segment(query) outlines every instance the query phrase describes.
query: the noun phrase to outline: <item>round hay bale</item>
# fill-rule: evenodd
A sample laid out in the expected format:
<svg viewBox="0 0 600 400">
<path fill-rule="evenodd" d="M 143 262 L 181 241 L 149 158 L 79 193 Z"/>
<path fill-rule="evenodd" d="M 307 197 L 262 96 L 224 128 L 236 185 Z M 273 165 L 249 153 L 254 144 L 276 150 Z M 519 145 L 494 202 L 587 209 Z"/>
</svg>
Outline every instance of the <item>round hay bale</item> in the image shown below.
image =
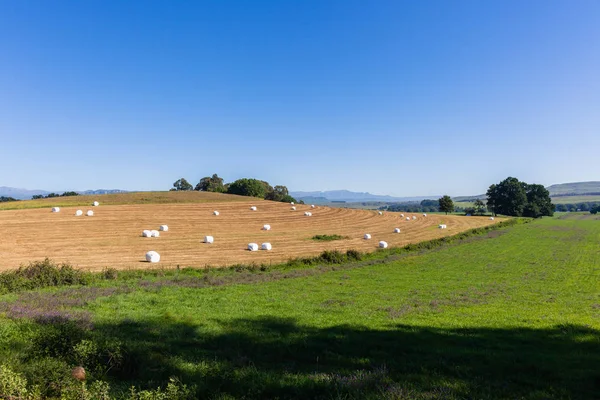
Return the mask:
<svg viewBox="0 0 600 400">
<path fill-rule="evenodd" d="M 378 215 L 383 215 L 383 213 L 384 212 L 380 211 L 379 210 Z"/>
<path fill-rule="evenodd" d="M 52 210 L 53 213 L 57 213 L 60 212 L 60 208 L 58 207 L 53 207 Z"/>
<path fill-rule="evenodd" d="M 386 248 L 388 247 L 388 243 L 384 241 L 380 241 L 379 243 L 379 247 L 382 248 Z"/>
<path fill-rule="evenodd" d="M 446 229 L 447 227 L 447 225 L 445 224 L 440 224 L 439 227 L 441 229 Z"/>
<path fill-rule="evenodd" d="M 155 230 L 151 230 L 151 236 L 154 237 L 160 237 L 160 235 L 159 231 Z"/>
<path fill-rule="evenodd" d="M 292 205 L 296 204 L 294 202 L 290 202 L 291 206 Z"/>
<path fill-rule="evenodd" d="M 313 205 L 312 203 L 311 208 L 314 209 L 315 207 L 314 203 Z"/>
<path fill-rule="evenodd" d="M 401 217 L 404 217 L 404 214 L 400 214 Z"/>
<path fill-rule="evenodd" d="M 86 217 L 87 216 L 89 217 L 94 216 L 94 212 L 92 210 L 88 210 L 86 213 Z"/>
<path fill-rule="evenodd" d="M 263 224 L 262 230 L 269 231 L 271 228 L 271 226 L 267 224 L 265 224 L 264 226 Z"/>
<path fill-rule="evenodd" d="M 409 221 L 410 221 L 410 217 L 406 217 L 406 220 Z"/>
<path fill-rule="evenodd" d="M 73 369 L 71 373 L 71 374 L 73 378 L 79 381 L 84 381 L 86 378 L 86 374 L 85 370 L 82 366 L 78 366 L 74 368 Z"/>
<path fill-rule="evenodd" d="M 400 233 L 400 231 L 401 233 L 400 228 L 395 228 L 394 231 L 394 233 Z"/>
<path fill-rule="evenodd" d="M 83 215 L 83 211 L 81 210 L 77 210 L 75 214 L 75 216 L 81 216 Z"/>
<path fill-rule="evenodd" d="M 219 216 L 220 212 L 219 214 L 219 211 L 215 211 L 217 210 L 213 211 L 213 215 L 218 216 Z"/>
<path fill-rule="evenodd" d="M 249 243 L 248 246 L 248 250 L 251 251 L 257 251 L 259 247 L 258 248 L 258 244 L 254 243 Z"/>
<path fill-rule="evenodd" d="M 212 236 L 205 236 L 204 241 L 204 243 L 210 244 L 214 243 L 214 237 Z"/>
<path fill-rule="evenodd" d="M 91 204 L 96 207 L 97 206 L 99 206 L 99 202 L 97 201 L 95 201 Z"/>
<path fill-rule="evenodd" d="M 494 220 L 494 217 L 490 217 L 489 220 Z"/>
<path fill-rule="evenodd" d="M 142 237 L 152 237 L 152 234 L 151 230 L 143 230 L 142 235 Z"/>
<path fill-rule="evenodd" d="M 257 207 L 256 206 L 252 206 L 251 205 L 250 210 L 255 211 L 257 211 Z"/>
<path fill-rule="evenodd" d="M 160 254 L 155 251 L 150 251 L 146 253 L 145 257 L 147 262 L 154 263 L 158 263 L 160 260 Z"/>
<path fill-rule="evenodd" d="M 292 211 L 295 211 L 296 209 L 295 205 L 294 207 L 293 205 L 291 208 Z"/>
<path fill-rule="evenodd" d="M 415 216 L 413 216 L 412 219 L 415 220 L 418 218 Z"/>
<path fill-rule="evenodd" d="M 366 240 L 370 240 L 371 239 L 371 235 L 367 233 L 367 234 L 364 235 L 364 239 Z"/>
<path fill-rule="evenodd" d="M 272 246 L 271 244 L 267 242 L 268 243 L 262 243 L 261 248 L 262 250 L 266 250 L 268 251 L 272 250 Z"/>
<path fill-rule="evenodd" d="M 312 216 L 312 213 L 310 212 L 305 212 L 304 215 L 310 217 Z"/>
<path fill-rule="evenodd" d="M 427 217 L 427 214 L 425 213 L 423 213 L 423 217 Z"/>
<path fill-rule="evenodd" d="M 165 232 L 169 230 L 168 226 L 166 225 L 160 225 L 159 230 L 160 231 L 165 231 Z"/>
</svg>

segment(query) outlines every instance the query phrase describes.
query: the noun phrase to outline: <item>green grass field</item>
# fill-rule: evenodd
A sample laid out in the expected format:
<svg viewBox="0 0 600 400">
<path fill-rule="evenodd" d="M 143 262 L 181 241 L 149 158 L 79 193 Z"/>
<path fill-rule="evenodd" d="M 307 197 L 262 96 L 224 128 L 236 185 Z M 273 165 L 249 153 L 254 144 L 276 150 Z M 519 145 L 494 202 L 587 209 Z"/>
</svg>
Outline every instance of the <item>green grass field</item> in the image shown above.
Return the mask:
<svg viewBox="0 0 600 400">
<path fill-rule="evenodd" d="M 595 399 L 600 391 L 600 220 L 579 213 L 493 230 L 437 246 L 412 246 L 412 251 L 393 249 L 374 253 L 358 261 L 306 266 L 235 268 L 226 270 L 122 272 L 108 271 L 82 285 L 33 291 L 14 290 L 0 297 L 0 365 L 0 382 L 23 377 L 47 396 L 59 396 L 65 387 L 81 389 L 70 376 L 70 368 L 82 364 L 88 372 L 87 389 L 100 390 L 94 380 L 105 380 L 110 384 L 112 397 L 129 398 L 288 399 Z M 164 387 L 175 377 L 164 398 L 154 392 L 143 398 L 139 389 Z M 130 386 L 137 386 L 138 394 L 131 394 Z"/>
</svg>

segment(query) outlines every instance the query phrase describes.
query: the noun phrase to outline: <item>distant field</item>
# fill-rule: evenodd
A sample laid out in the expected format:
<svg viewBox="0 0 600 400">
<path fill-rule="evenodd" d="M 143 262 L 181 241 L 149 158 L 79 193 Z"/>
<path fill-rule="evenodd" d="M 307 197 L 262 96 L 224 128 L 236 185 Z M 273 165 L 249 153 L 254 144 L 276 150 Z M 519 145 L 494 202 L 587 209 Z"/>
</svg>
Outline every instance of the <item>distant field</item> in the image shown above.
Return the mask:
<svg viewBox="0 0 600 400">
<path fill-rule="evenodd" d="M 47 392 L 59 397 L 59 388 L 70 384 L 71 367 L 82 364 L 89 372 L 87 388 L 100 378 L 110 383 L 114 397 L 128 399 L 129 388 L 164 388 L 171 378 L 192 389 L 188 399 L 353 399 L 415 400 L 597 399 L 600 392 L 600 262 L 598 242 L 600 223 L 585 215 L 571 213 L 565 219 L 547 218 L 486 233 L 426 250 L 426 246 L 408 253 L 395 248 L 355 262 L 299 267 L 295 269 L 162 270 L 146 272 L 136 280 L 133 274 L 115 275 L 89 285 L 0 295 L 1 362 Z"/>
<path fill-rule="evenodd" d="M 174 192 L 168 191 L 163 191 L 159 192 L 138 192 L 96 195 L 58 197 L 54 198 L 0 203 L 0 210 L 30 209 L 56 206 L 60 207 L 89 206 L 95 201 L 99 201 L 103 205 L 118 205 L 151 204 L 206 203 L 219 202 L 247 201 L 248 197 L 209 192 L 187 191 Z M 262 201 L 259 198 L 255 201 Z"/>
<path fill-rule="evenodd" d="M 2 240 L 0 244 L 0 269 L 15 268 L 24 263 L 49 257 L 56 261 L 67 262 L 81 268 L 97 270 L 107 267 L 134 269 L 148 267 L 143 261 L 146 251 L 155 250 L 162 256 L 159 267 L 172 268 L 178 266 L 220 266 L 242 263 L 280 262 L 292 257 L 316 255 L 324 250 L 338 249 L 377 250 L 379 240 L 385 240 L 393 247 L 453 234 L 469 229 L 496 223 L 485 217 L 466 217 L 438 215 L 424 217 L 420 214 L 405 213 L 406 217 L 416 215 L 416 220 L 407 221 L 397 213 L 385 212 L 382 216 L 373 211 L 320 207 L 311 210 L 309 205 L 297 205 L 297 211 L 291 211 L 289 204 L 250 199 L 246 197 L 201 193 L 162 193 L 152 196 L 146 193 L 97 197 L 102 204 L 98 207 L 63 206 L 60 213 L 51 213 L 49 206 L 59 203 L 45 200 L 46 208 L 1 211 Z M 170 228 L 158 238 L 144 238 L 140 235 L 144 229 L 158 229 L 164 223 Z M 273 251 L 248 252 L 247 244 L 251 242 L 271 242 Z M 325 242 L 310 240 L 314 235 L 346 235 L 348 239 Z M 94 217 L 75 217 L 77 208 L 95 211 Z M 179 204 L 139 204 L 143 200 L 165 202 L 174 197 Z M 211 245 L 201 243 L 206 235 L 214 236 L 215 242 Z M 363 240 L 364 233 L 371 233 L 373 240 Z M 272 230 L 262 231 L 263 224 L 271 224 Z M 258 205 L 258 211 L 249 211 L 250 205 Z M 314 214 L 311 218 L 303 215 L 308 209 Z M 444 230 L 438 229 L 438 225 L 444 223 L 449 227 Z M 401 228 L 401 234 L 392 233 L 395 227 Z M 214 216 L 212 210 L 218 210 L 222 215 Z M 76 198 L 64 198 L 69 201 L 81 201 Z M 93 197 L 83 202 L 88 205 Z M 133 203 L 125 205 L 112 204 Z"/>
<path fill-rule="evenodd" d="M 600 196 L 596 195 L 589 196 L 583 195 L 579 195 L 577 196 L 566 196 L 552 197 L 552 203 L 557 204 L 574 204 L 588 202 L 596 202 L 600 203 Z"/>
</svg>

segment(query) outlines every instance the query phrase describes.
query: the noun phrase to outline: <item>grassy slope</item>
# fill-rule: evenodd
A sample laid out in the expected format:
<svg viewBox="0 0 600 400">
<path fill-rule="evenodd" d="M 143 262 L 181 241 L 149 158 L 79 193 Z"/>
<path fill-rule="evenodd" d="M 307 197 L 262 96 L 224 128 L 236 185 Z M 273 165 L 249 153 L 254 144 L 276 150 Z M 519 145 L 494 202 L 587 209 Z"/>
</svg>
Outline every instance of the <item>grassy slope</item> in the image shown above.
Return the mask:
<svg viewBox="0 0 600 400">
<path fill-rule="evenodd" d="M 596 195 L 587 195 L 589 196 L 581 195 L 576 196 L 566 196 L 552 197 L 552 202 L 555 204 L 574 204 L 586 202 L 596 202 L 600 203 L 600 196 Z"/>
<path fill-rule="evenodd" d="M 568 194 L 572 193 L 576 194 L 591 193 L 600 192 L 600 181 L 590 181 L 588 182 L 579 182 L 560 184 L 552 185 L 547 187 L 551 195 L 564 194 Z"/>
<path fill-rule="evenodd" d="M 213 202 L 248 201 L 249 197 L 217 193 L 193 191 L 177 192 L 165 191 L 167 192 L 138 192 L 111 194 L 61 197 L 55 198 L 0 203 L 0 210 L 19 209 L 25 209 L 49 207 L 88 206 L 97 200 L 102 205 L 148 204 L 200 203 Z"/>
<path fill-rule="evenodd" d="M 195 383 L 200 393 L 217 399 L 217 393 L 227 393 L 235 398 L 315 398 L 412 398 L 433 399 L 472 398 L 591 399 L 600 391 L 600 301 L 598 241 L 600 226 L 596 220 L 545 219 L 453 245 L 360 268 L 343 269 L 295 278 L 262 282 L 197 289 L 183 287 L 185 280 L 164 286 L 152 281 L 129 293 L 98 298 L 84 308 L 92 314 L 96 326 L 89 337 L 122 341 L 138 368 L 123 373 L 121 380 L 123 389 L 132 383 L 164 383 L 169 376 L 177 376 L 187 383 Z M 30 341 L 31 326 L 23 322 L 4 320 L 0 326 L 2 341 L 0 357 L 18 364 Z"/>
</svg>

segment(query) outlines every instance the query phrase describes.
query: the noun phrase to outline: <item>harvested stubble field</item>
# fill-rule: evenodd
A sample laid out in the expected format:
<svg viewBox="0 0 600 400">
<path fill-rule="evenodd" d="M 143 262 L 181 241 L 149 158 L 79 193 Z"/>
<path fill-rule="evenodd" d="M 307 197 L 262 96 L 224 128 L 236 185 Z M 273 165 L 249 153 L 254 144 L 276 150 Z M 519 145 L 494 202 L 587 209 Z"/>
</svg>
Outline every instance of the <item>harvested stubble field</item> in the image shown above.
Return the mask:
<svg viewBox="0 0 600 400">
<path fill-rule="evenodd" d="M 1 238 L 0 243 L 0 270 L 12 269 L 28 262 L 48 257 L 58 262 L 67 262 L 81 269 L 99 270 L 108 267 L 123 269 L 146 268 L 150 265 L 166 268 L 189 266 L 197 267 L 230 265 L 240 263 L 276 263 L 295 257 L 316 255 L 327 249 L 372 251 L 377 249 L 379 241 L 384 240 L 391 246 L 399 246 L 455 234 L 470 229 L 496 223 L 484 217 L 467 217 L 438 215 L 404 214 L 418 217 L 408 222 L 397 213 L 385 213 L 381 215 L 373 211 L 320 207 L 313 209 L 308 205 L 297 205 L 297 211 L 292 211 L 289 204 L 226 196 L 222 199 L 231 201 L 204 203 L 108 205 L 103 196 L 95 196 L 102 204 L 98 207 L 63 207 L 59 213 L 51 213 L 50 208 L 0 211 Z M 163 224 L 169 225 L 169 232 L 161 232 L 160 238 L 145 238 L 140 235 L 144 229 L 156 229 Z M 259 243 L 269 242 L 274 246 L 272 251 L 249 252 L 246 248 L 249 242 Z M 317 234 L 338 234 L 349 238 L 330 242 L 318 242 L 310 239 Z M 144 254 L 150 250 L 156 251 L 162 256 L 159 264 L 144 263 Z M 94 217 L 75 216 L 76 209 L 94 209 Z M 201 243 L 206 235 L 215 236 L 214 244 Z M 260 230 L 265 223 L 273 228 L 269 231 Z M 364 233 L 372 234 L 372 240 L 363 240 Z M 303 212 L 311 210 L 313 217 L 305 217 Z M 250 205 L 257 205 L 258 211 L 250 211 Z M 438 224 L 446 224 L 448 229 L 438 229 Z M 392 232 L 397 226 L 401 229 L 400 235 Z M 219 210 L 220 216 L 214 216 L 212 210 Z"/>
</svg>

